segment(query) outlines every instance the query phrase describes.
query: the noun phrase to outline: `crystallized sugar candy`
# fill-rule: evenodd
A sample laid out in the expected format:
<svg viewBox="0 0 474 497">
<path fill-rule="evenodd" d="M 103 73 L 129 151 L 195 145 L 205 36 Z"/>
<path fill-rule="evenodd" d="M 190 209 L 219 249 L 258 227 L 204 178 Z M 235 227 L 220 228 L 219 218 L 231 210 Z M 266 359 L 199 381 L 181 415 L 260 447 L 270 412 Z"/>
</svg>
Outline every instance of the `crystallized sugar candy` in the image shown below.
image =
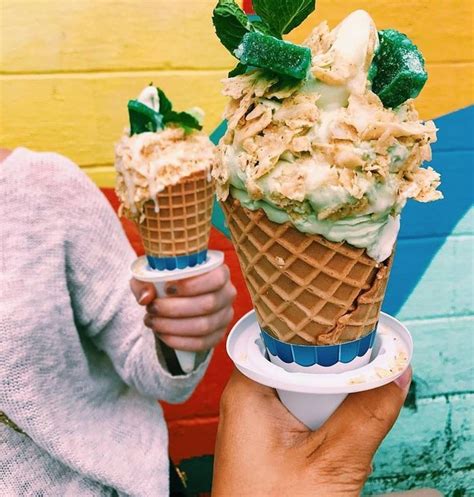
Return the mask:
<svg viewBox="0 0 474 497">
<path fill-rule="evenodd" d="M 250 32 L 245 35 L 235 54 L 242 64 L 248 65 L 270 70 L 280 74 L 292 77 L 296 79 L 304 79 L 308 73 L 311 63 L 311 50 L 308 48 L 275 38 L 275 37 L 257 32 Z"/>
<path fill-rule="evenodd" d="M 239 65 L 229 73 L 229 78 L 245 73 L 249 65 L 269 70 L 279 74 L 297 79 L 304 79 L 309 68 L 311 56 L 309 50 L 281 41 L 281 37 L 300 25 L 315 10 L 315 0 L 253 0 L 253 6 L 258 17 L 258 20 L 248 18 L 235 0 L 218 0 L 217 4 L 213 11 L 213 21 L 217 35 L 224 46 L 235 56 L 240 60 Z"/>
<path fill-rule="evenodd" d="M 395 30 L 390 29 L 379 32 L 380 46 L 375 55 L 369 74 L 369 78 L 372 82 L 372 91 L 378 95 L 385 107 L 395 108 L 410 98 L 414 98 L 418 96 L 427 80 L 427 74 L 424 67 L 424 58 L 418 49 L 407 36 Z"/>
</svg>

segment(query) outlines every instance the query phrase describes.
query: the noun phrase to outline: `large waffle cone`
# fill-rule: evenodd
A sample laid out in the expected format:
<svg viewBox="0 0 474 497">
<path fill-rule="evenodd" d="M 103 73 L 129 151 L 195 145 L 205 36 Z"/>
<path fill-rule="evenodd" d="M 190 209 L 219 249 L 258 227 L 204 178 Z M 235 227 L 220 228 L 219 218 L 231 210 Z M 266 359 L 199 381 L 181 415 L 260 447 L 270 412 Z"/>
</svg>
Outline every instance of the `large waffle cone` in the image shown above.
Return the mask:
<svg viewBox="0 0 474 497">
<path fill-rule="evenodd" d="M 222 205 L 239 258 L 241 266 L 261 327 L 279 339 L 287 343 L 322 345 L 340 343 L 357 339 L 369 333 L 376 327 L 388 280 L 393 256 L 386 262 L 379 264 L 367 255 L 365 249 L 358 249 L 346 243 L 333 243 L 318 235 L 307 235 L 298 231 L 289 223 L 277 224 L 270 221 L 263 210 L 251 211 L 241 206 L 240 202 L 229 197 Z"/>
<path fill-rule="evenodd" d="M 144 205 L 144 216 L 138 226 L 146 254 L 155 257 L 169 257 L 193 254 L 207 249 L 210 233 L 214 191 L 212 183 L 209 179 L 207 171 L 199 171 L 183 179 L 175 185 L 169 186 L 157 195 L 156 203 L 159 209 L 155 208 L 155 202 L 151 200 Z"/>
</svg>

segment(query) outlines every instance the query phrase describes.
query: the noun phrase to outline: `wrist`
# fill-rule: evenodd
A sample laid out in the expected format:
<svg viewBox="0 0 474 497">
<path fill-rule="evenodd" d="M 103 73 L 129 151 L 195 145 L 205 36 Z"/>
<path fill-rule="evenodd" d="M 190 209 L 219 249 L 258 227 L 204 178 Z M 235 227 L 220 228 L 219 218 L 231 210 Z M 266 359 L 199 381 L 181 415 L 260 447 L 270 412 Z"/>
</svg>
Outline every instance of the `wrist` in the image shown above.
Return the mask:
<svg viewBox="0 0 474 497">
<path fill-rule="evenodd" d="M 155 335 L 156 350 L 158 358 L 164 368 L 173 376 L 182 376 L 186 374 L 182 369 L 174 350 L 159 339 L 158 335 Z"/>
<path fill-rule="evenodd" d="M 170 347 L 166 344 L 156 335 L 155 336 L 156 349 L 158 358 L 164 368 L 165 367 L 172 376 L 182 376 L 187 374 L 182 368 L 176 353 L 176 350 Z M 193 371 L 206 361 L 212 349 L 207 349 L 203 351 L 192 352 L 195 354 L 195 359 Z"/>
</svg>

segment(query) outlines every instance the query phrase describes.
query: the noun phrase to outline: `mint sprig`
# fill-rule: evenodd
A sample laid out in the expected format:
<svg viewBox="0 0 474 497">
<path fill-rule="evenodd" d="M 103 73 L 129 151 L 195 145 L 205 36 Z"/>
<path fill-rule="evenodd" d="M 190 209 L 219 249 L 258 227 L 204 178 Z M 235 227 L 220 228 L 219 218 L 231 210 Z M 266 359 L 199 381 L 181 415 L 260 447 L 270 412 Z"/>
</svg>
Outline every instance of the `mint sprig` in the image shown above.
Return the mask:
<svg viewBox="0 0 474 497">
<path fill-rule="evenodd" d="M 219 0 L 219 1 L 213 12 L 213 21 L 217 35 L 222 43 L 232 54 L 238 47 L 244 35 L 254 29 L 247 16 L 234 0 Z"/>
<path fill-rule="evenodd" d="M 130 135 L 139 134 L 145 132 L 155 132 L 159 129 L 163 129 L 163 116 L 144 104 L 136 100 L 130 100 L 128 103 L 128 108 L 130 124 Z"/>
<path fill-rule="evenodd" d="M 315 9 L 315 0 L 253 0 L 253 4 L 256 14 L 260 17 L 264 24 L 270 28 L 273 36 L 279 37 L 290 32 L 304 21 Z"/>
<path fill-rule="evenodd" d="M 157 88 L 159 99 L 159 112 L 164 116 L 165 116 L 172 111 L 172 105 L 171 101 L 167 98 L 164 92 L 159 88 Z"/>
<path fill-rule="evenodd" d="M 186 112 L 181 112 L 169 111 L 163 118 L 164 125 L 172 123 L 180 126 L 189 132 L 195 129 L 200 130 L 202 129 L 202 126 L 196 118 L 190 114 Z"/>
<path fill-rule="evenodd" d="M 160 112 L 163 117 L 163 124 L 166 125 L 171 123 L 176 124 L 184 128 L 188 132 L 194 129 L 201 130 L 202 126 L 196 117 L 191 114 L 187 112 L 178 112 L 174 111 L 171 101 L 167 98 L 165 94 L 161 89 L 157 88 L 160 102 Z"/>
<path fill-rule="evenodd" d="M 271 35 L 273 35 L 272 29 L 266 24 L 261 20 L 252 20 L 252 25 L 255 30 L 264 34 Z M 279 35 L 275 37 L 281 38 L 281 36 Z"/>
<path fill-rule="evenodd" d="M 172 103 L 161 89 L 157 88 L 160 105 L 159 112 L 136 100 L 129 100 L 128 107 L 130 123 L 130 134 L 132 135 L 147 132 L 156 132 L 164 129 L 167 125 L 172 124 L 178 125 L 184 129 L 187 134 L 195 130 L 201 130 L 202 126 L 196 117 L 187 112 L 177 112 L 173 110 Z"/>
<path fill-rule="evenodd" d="M 232 55 L 237 57 L 238 51 L 244 37 L 249 33 L 256 32 L 282 40 L 282 35 L 288 33 L 304 21 L 315 9 L 315 0 L 254 0 L 254 6 L 256 13 L 260 16 L 259 20 L 250 21 L 247 16 L 234 0 L 219 0 L 213 12 L 213 21 L 217 35 L 221 42 L 229 51 Z M 248 66 L 240 61 L 236 68 L 229 73 L 229 78 L 246 72 Z"/>
<path fill-rule="evenodd" d="M 230 77 L 234 77 L 243 74 L 247 71 L 248 67 L 247 65 L 240 62 L 239 62 L 235 68 L 231 71 L 230 71 L 228 75 Z"/>
</svg>

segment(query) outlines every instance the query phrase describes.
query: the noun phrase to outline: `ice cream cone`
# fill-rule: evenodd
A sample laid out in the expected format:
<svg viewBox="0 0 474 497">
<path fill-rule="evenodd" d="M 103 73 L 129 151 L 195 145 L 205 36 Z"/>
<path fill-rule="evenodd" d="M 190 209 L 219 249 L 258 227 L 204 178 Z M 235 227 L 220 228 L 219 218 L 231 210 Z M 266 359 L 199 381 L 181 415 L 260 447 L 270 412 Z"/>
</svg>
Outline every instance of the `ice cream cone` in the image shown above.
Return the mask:
<svg viewBox="0 0 474 497">
<path fill-rule="evenodd" d="M 205 261 L 210 233 L 214 189 L 207 170 L 201 170 L 181 179 L 177 184 L 168 186 L 156 196 L 156 201 L 150 200 L 144 206 L 142 219 L 138 226 L 149 264 L 154 269 L 171 269 L 182 268 L 199 264 Z"/>
<path fill-rule="evenodd" d="M 239 201 L 230 197 L 222 204 L 241 266 L 262 329 L 286 343 L 313 345 L 330 345 L 356 340 L 371 333 L 376 327 L 390 272 L 393 255 L 383 263 L 378 263 L 367 255 L 365 249 L 359 249 L 348 244 L 331 242 L 319 235 L 307 235 L 294 228 L 290 223 L 276 224 L 269 220 L 263 210 L 252 211 L 241 206 Z"/>
</svg>

